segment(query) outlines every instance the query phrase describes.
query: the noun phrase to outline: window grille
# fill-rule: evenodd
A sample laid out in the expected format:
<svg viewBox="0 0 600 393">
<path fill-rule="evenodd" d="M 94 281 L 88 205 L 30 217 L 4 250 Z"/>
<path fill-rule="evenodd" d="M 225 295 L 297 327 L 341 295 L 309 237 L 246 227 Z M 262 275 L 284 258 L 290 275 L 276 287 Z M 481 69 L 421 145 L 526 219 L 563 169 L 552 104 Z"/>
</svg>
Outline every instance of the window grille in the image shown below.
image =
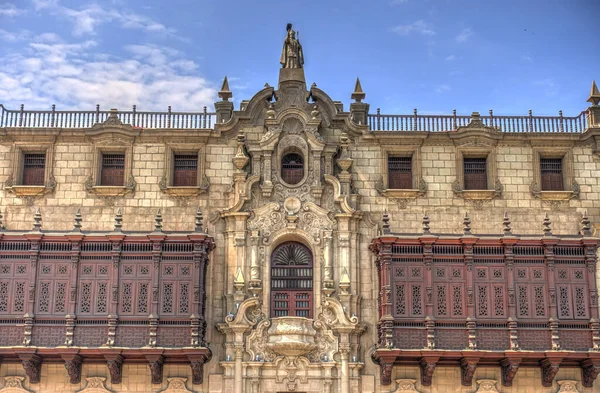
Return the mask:
<svg viewBox="0 0 600 393">
<path fill-rule="evenodd" d="M 125 158 L 125 154 L 103 154 L 102 157 L 101 178 L 100 185 L 105 186 L 124 186 Z"/>
<path fill-rule="evenodd" d="M 558 158 L 559 159 L 540 158 L 541 185 L 542 191 L 564 191 L 563 184 L 562 159 Z"/>
<path fill-rule="evenodd" d="M 285 155 L 282 159 L 281 170 L 281 177 L 284 182 L 288 184 L 297 184 L 303 179 L 304 175 L 304 168 L 303 157 L 296 153 L 290 153 Z"/>
<path fill-rule="evenodd" d="M 22 185 L 30 185 L 43 186 L 45 182 L 45 175 L 46 155 L 43 153 L 28 154 L 23 155 L 23 176 Z"/>
<path fill-rule="evenodd" d="M 464 158 L 463 164 L 464 166 L 464 190 L 483 190 L 487 189 L 487 181 L 486 158 Z"/>
<path fill-rule="evenodd" d="M 173 186 L 197 186 L 198 154 L 188 154 L 182 155 L 178 154 L 174 156 Z"/>
<path fill-rule="evenodd" d="M 388 189 L 413 189 L 412 172 L 412 157 L 392 157 L 388 157 Z"/>
<path fill-rule="evenodd" d="M 281 245 L 274 251 L 271 260 L 271 289 L 272 293 L 271 298 L 271 313 L 273 317 L 290 316 L 296 316 L 312 318 L 313 280 L 313 268 L 312 255 L 309 249 L 303 245 L 298 243 L 289 242 Z"/>
</svg>

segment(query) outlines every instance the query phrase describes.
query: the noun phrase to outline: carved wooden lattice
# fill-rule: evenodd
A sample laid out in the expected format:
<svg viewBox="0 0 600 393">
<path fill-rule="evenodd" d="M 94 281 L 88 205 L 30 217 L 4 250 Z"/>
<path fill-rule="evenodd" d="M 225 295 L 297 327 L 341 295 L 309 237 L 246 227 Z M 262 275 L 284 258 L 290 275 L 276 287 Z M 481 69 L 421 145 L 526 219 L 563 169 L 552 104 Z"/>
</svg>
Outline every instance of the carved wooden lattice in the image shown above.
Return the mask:
<svg viewBox="0 0 600 393">
<path fill-rule="evenodd" d="M 313 269 L 312 254 L 308 248 L 300 243 L 288 242 L 277 247 L 274 251 L 271 258 L 272 263 L 271 272 L 271 315 L 275 317 L 288 316 L 299 316 L 312 318 L 312 290 L 313 280 L 312 282 Z"/>
</svg>

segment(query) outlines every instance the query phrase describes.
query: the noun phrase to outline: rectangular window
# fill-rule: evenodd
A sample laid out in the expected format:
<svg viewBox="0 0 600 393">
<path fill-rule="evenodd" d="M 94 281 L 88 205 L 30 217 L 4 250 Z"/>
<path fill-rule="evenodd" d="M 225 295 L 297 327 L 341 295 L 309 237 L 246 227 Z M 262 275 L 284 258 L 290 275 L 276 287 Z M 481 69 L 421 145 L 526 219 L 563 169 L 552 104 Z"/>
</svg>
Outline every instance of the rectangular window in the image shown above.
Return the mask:
<svg viewBox="0 0 600 393">
<path fill-rule="evenodd" d="M 563 182 L 562 159 L 558 158 L 540 158 L 541 187 L 542 191 L 564 191 Z"/>
<path fill-rule="evenodd" d="M 174 159 L 173 186 L 179 187 L 184 186 L 197 186 L 198 154 L 175 154 Z"/>
<path fill-rule="evenodd" d="M 388 159 L 388 189 L 413 189 L 412 170 L 412 157 L 398 157 L 390 156 Z"/>
<path fill-rule="evenodd" d="M 43 186 L 44 184 L 45 177 L 46 153 L 27 153 L 23 155 L 23 173 L 22 184 L 26 185 Z"/>
<path fill-rule="evenodd" d="M 464 169 L 464 190 L 484 190 L 488 188 L 487 186 L 488 182 L 487 179 L 486 158 L 467 158 L 465 157 L 463 161 Z"/>
<path fill-rule="evenodd" d="M 125 158 L 125 154 L 102 154 L 101 178 L 100 185 L 103 186 L 124 186 Z"/>
</svg>

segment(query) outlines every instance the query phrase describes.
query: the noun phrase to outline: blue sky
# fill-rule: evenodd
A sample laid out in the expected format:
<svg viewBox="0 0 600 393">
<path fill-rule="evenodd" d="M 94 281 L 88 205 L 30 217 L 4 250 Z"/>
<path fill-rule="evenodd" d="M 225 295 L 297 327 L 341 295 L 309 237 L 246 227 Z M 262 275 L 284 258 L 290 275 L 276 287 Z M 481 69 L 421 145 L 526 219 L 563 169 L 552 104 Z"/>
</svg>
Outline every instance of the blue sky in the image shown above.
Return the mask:
<svg viewBox="0 0 600 393">
<path fill-rule="evenodd" d="M 279 66 L 278 62 L 287 22 L 293 22 L 304 49 L 307 83 L 314 82 L 334 99 L 343 101 L 347 109 L 356 76 L 360 77 L 373 113 L 378 106 L 384 113 L 411 113 L 414 107 L 421 113 L 449 113 L 456 108 L 460 114 L 493 109 L 496 114 L 526 114 L 529 108 L 539 115 L 555 115 L 561 108 L 566 116 L 574 116 L 587 107 L 586 101 L 593 78 L 600 82 L 600 42 L 597 35 L 600 0 L 345 0 L 184 1 L 132 0 L 0 0 L 0 103 L 15 110 L 22 102 L 30 109 L 48 109 L 53 102 L 60 108 L 88 110 L 95 106 L 125 108 L 137 103 L 138 110 L 164 110 L 170 104 L 174 111 L 198 111 L 206 104 L 211 110 L 224 75 L 228 75 L 235 102 L 249 98 L 266 84 L 276 85 Z"/>
</svg>

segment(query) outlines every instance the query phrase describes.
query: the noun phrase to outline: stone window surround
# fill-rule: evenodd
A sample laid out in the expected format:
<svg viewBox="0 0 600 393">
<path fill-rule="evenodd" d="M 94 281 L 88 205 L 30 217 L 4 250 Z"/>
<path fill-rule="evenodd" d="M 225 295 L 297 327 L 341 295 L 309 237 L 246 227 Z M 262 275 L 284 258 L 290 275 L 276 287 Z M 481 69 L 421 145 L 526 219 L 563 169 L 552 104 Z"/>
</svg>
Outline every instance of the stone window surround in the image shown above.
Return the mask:
<svg viewBox="0 0 600 393">
<path fill-rule="evenodd" d="M 574 178 L 574 163 L 572 147 L 562 147 L 545 146 L 541 147 L 532 147 L 533 157 L 533 178 L 530 189 L 533 196 L 542 200 L 567 200 L 579 197 L 579 187 Z M 560 158 L 562 162 L 563 185 L 564 191 L 545 191 L 541 189 L 541 177 L 540 158 Z"/>
<path fill-rule="evenodd" d="M 94 143 L 93 152 L 92 173 L 86 184 L 86 190 L 90 193 L 102 196 L 123 196 L 134 191 L 135 187 L 135 182 L 132 175 L 133 147 L 133 143 L 124 143 Z M 104 154 L 125 154 L 124 183 L 122 186 L 104 186 L 101 184 L 102 158 Z"/>
<path fill-rule="evenodd" d="M 392 146 L 382 147 L 381 153 L 382 153 L 381 167 L 382 175 L 381 179 L 382 187 L 381 192 L 384 196 L 396 198 L 410 198 L 424 195 L 426 191 L 426 185 L 422 178 L 421 158 L 420 145 L 400 145 Z M 411 167 L 412 177 L 412 189 L 388 189 L 388 159 L 390 156 L 394 157 L 411 157 L 412 169 Z"/>
<path fill-rule="evenodd" d="M 497 168 L 496 150 L 494 146 L 456 146 L 456 180 L 453 188 L 455 195 L 459 196 L 465 199 L 492 199 L 497 196 L 501 196 L 502 186 L 498 179 Z M 464 157 L 471 158 L 486 158 L 487 190 L 464 190 Z"/>
<path fill-rule="evenodd" d="M 165 171 L 159 185 L 162 192 L 168 195 L 179 196 L 196 196 L 208 190 L 208 182 L 205 174 L 206 160 L 206 156 L 205 152 L 206 148 L 205 144 L 177 143 L 167 143 L 165 146 Z M 173 186 L 174 156 L 177 154 L 198 154 L 197 180 L 197 186 Z"/>
<path fill-rule="evenodd" d="M 11 173 L 5 187 L 9 191 L 13 192 L 18 196 L 35 196 L 45 194 L 52 191 L 56 185 L 54 178 L 53 171 L 54 144 L 51 142 L 35 143 L 37 142 L 15 142 L 13 146 L 12 159 L 12 164 Z M 24 159 L 24 155 L 28 153 L 44 153 L 45 155 L 44 185 L 23 185 L 22 182 Z"/>
</svg>

